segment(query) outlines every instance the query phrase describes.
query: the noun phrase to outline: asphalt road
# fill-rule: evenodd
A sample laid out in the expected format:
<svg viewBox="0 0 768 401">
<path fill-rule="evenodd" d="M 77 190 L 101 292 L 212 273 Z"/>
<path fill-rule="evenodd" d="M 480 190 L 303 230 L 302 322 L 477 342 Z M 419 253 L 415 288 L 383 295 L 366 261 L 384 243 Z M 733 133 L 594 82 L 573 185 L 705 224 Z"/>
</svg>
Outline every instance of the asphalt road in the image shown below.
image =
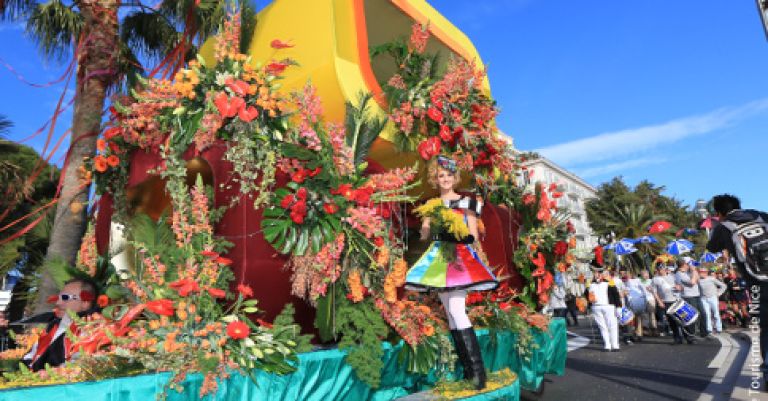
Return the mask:
<svg viewBox="0 0 768 401">
<path fill-rule="evenodd" d="M 524 391 L 523 400 L 553 401 L 557 400 L 580 401 L 604 400 L 609 401 L 654 401 L 695 401 L 709 384 L 716 370 L 706 368 L 720 349 L 720 342 L 716 339 L 699 341 L 695 344 L 671 345 L 672 337 L 646 337 L 644 341 L 628 345 L 623 344 L 620 352 L 602 352 L 603 345 L 596 326 L 590 327 L 590 321 L 582 316 L 579 327 L 568 328 L 573 332 L 590 340 L 587 346 L 569 352 L 564 376 L 547 376 L 543 393 L 537 396 Z"/>
</svg>

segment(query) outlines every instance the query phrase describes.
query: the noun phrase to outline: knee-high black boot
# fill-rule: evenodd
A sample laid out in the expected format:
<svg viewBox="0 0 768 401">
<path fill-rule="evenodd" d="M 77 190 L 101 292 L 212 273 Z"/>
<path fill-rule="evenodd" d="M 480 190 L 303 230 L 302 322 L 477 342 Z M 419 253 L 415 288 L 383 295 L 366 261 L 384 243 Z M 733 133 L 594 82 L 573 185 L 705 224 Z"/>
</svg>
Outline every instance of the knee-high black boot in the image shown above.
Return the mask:
<svg viewBox="0 0 768 401">
<path fill-rule="evenodd" d="M 471 381 L 472 377 L 472 371 L 468 367 L 469 365 L 467 361 L 468 359 L 466 347 L 460 333 L 460 330 L 452 329 L 450 331 L 454 344 L 455 348 L 459 361 L 462 366 L 464 379 Z"/>
<path fill-rule="evenodd" d="M 466 359 L 462 361 L 465 371 L 471 372 L 469 379 L 478 391 L 485 388 L 487 378 L 484 363 L 482 357 L 480 348 L 474 329 L 471 327 L 465 329 L 457 330 L 466 353 Z"/>
</svg>

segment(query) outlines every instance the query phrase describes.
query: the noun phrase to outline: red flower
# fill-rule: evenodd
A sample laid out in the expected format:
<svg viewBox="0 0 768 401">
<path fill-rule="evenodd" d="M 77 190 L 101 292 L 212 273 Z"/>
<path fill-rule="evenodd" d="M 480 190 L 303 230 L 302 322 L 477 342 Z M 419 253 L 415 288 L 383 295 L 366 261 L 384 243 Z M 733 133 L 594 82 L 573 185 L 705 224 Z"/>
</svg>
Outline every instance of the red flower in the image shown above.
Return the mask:
<svg viewBox="0 0 768 401">
<path fill-rule="evenodd" d="M 440 153 L 441 146 L 440 137 L 430 137 L 419 144 L 417 149 L 419 153 L 424 160 L 428 160 Z"/>
<path fill-rule="evenodd" d="M 571 221 L 570 220 L 566 222 L 566 228 L 569 233 L 575 233 L 575 228 Z"/>
<path fill-rule="evenodd" d="M 427 116 L 434 121 L 440 123 L 443 119 L 443 114 L 438 108 L 434 107 L 430 107 L 427 112 Z"/>
<path fill-rule="evenodd" d="M 249 122 L 258 117 L 259 113 L 257 109 L 253 106 L 248 106 L 247 108 L 245 107 L 241 108 L 239 112 L 238 113 L 239 118 L 243 121 L 245 122 Z"/>
<path fill-rule="evenodd" d="M 208 288 L 207 291 L 213 298 L 223 298 L 226 296 L 226 292 L 224 290 L 216 288 Z"/>
<path fill-rule="evenodd" d="M 546 262 L 545 256 L 542 253 L 538 252 L 536 258 L 530 257 L 530 259 L 534 264 L 535 265 L 541 269 L 545 268 Z"/>
<path fill-rule="evenodd" d="M 273 328 L 273 324 L 261 319 L 257 318 L 256 320 L 259 325 L 269 329 Z"/>
<path fill-rule="evenodd" d="M 180 296 L 185 297 L 191 293 L 200 291 L 200 287 L 196 281 L 192 279 L 187 278 L 185 279 L 181 279 L 171 283 L 169 285 L 172 289 L 176 290 Z"/>
<path fill-rule="evenodd" d="M 274 39 L 270 44 L 272 48 L 277 49 L 282 49 L 294 47 L 294 45 L 282 41 L 278 39 Z"/>
<path fill-rule="evenodd" d="M 551 183 L 548 188 L 549 192 L 555 191 L 557 188 L 557 184 L 555 183 Z"/>
<path fill-rule="evenodd" d="M 453 135 L 450 129 L 447 125 L 441 125 L 439 133 L 440 138 L 445 142 L 452 142 L 453 140 Z"/>
<path fill-rule="evenodd" d="M 325 203 L 323 206 L 324 211 L 328 214 L 335 214 L 339 209 L 339 207 L 334 203 Z"/>
<path fill-rule="evenodd" d="M 246 323 L 239 321 L 233 321 L 227 325 L 226 331 L 228 336 L 233 339 L 238 340 L 242 339 L 247 338 L 250 333 L 250 329 Z"/>
<path fill-rule="evenodd" d="M 281 74 L 290 64 L 282 62 L 274 62 L 267 65 L 266 70 L 268 74 L 276 76 Z"/>
<path fill-rule="evenodd" d="M 347 199 L 351 199 L 351 198 L 353 194 L 353 190 L 351 184 L 341 184 L 336 190 L 332 189 L 331 192 L 333 194 L 337 194 L 342 196 Z"/>
<path fill-rule="evenodd" d="M 214 99 L 214 103 L 218 110 L 221 116 L 226 118 L 235 116 L 245 104 L 244 100 L 238 97 L 234 97 L 230 99 L 224 92 L 220 92 Z"/>
<path fill-rule="evenodd" d="M 216 262 L 219 264 L 226 265 L 228 266 L 232 264 L 233 261 L 231 259 L 219 256 L 219 257 L 216 258 Z"/>
<path fill-rule="evenodd" d="M 304 219 L 304 215 L 294 212 L 293 211 L 290 215 L 291 220 L 296 224 L 299 225 L 303 224 Z"/>
<path fill-rule="evenodd" d="M 109 299 L 107 295 L 103 294 L 97 298 L 97 305 L 102 308 L 106 307 L 109 303 Z"/>
<path fill-rule="evenodd" d="M 374 243 L 376 247 L 381 247 L 385 245 L 385 242 L 383 238 L 381 237 L 377 237 L 374 239 Z"/>
<path fill-rule="evenodd" d="M 301 188 L 299 188 L 296 193 L 297 197 L 301 200 L 306 200 L 307 196 L 307 189 L 303 187 Z"/>
<path fill-rule="evenodd" d="M 531 194 L 526 194 L 522 196 L 522 201 L 524 205 L 530 205 L 534 203 L 535 203 L 535 196 Z"/>
<path fill-rule="evenodd" d="M 320 167 L 318 167 L 312 170 L 308 173 L 310 177 L 314 177 L 319 174 L 322 170 L 322 168 Z"/>
<path fill-rule="evenodd" d="M 466 305 L 470 305 L 478 303 L 483 301 L 483 295 L 478 292 L 473 292 L 466 297 Z"/>
<path fill-rule="evenodd" d="M 114 154 L 118 154 L 122 153 L 122 151 L 119 146 L 115 143 L 113 142 L 109 142 L 108 145 L 110 149 Z"/>
<path fill-rule="evenodd" d="M 168 299 L 159 299 L 145 303 L 148 310 L 159 315 L 169 316 L 173 316 L 175 312 L 175 309 L 172 301 Z"/>
<path fill-rule="evenodd" d="M 252 289 L 249 285 L 245 284 L 240 284 L 237 286 L 237 290 L 244 298 L 252 297 L 254 294 Z"/>
<path fill-rule="evenodd" d="M 351 200 L 355 201 L 360 206 L 368 204 L 370 202 L 370 198 L 373 192 L 373 188 L 369 187 L 364 187 L 366 188 L 362 188 L 354 190 L 351 195 Z"/>
<path fill-rule="evenodd" d="M 303 168 L 298 170 L 291 176 L 291 180 L 299 184 L 304 182 L 307 176 L 307 171 Z"/>
<path fill-rule="evenodd" d="M 121 135 L 122 131 L 122 128 L 118 127 L 112 127 L 104 131 L 104 139 L 106 140 L 110 140 L 116 136 Z"/>
<path fill-rule="evenodd" d="M 557 241 L 554 246 L 554 254 L 557 256 L 564 256 L 567 254 L 568 248 L 568 244 L 564 241 Z"/>
<path fill-rule="evenodd" d="M 235 81 L 235 80 L 231 78 L 226 81 L 227 86 L 237 97 L 244 97 L 248 94 L 249 85 L 246 81 L 240 80 Z"/>
<path fill-rule="evenodd" d="M 201 255 L 212 258 L 218 257 L 219 255 L 217 252 L 208 250 L 205 250 L 201 252 Z"/>
<path fill-rule="evenodd" d="M 504 311 L 507 311 L 511 309 L 512 305 L 508 302 L 503 302 L 499 303 L 499 308 Z"/>
<path fill-rule="evenodd" d="M 294 195 L 288 194 L 282 200 L 280 204 L 280 206 L 284 209 L 288 209 L 295 201 Z"/>
</svg>

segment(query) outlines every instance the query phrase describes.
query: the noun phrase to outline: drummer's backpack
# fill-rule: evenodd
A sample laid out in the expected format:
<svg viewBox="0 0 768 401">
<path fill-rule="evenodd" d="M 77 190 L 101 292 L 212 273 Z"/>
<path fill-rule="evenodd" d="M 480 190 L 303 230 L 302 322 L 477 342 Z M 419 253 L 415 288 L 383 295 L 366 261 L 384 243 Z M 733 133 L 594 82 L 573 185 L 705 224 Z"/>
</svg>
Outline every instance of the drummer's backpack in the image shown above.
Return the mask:
<svg viewBox="0 0 768 401">
<path fill-rule="evenodd" d="M 761 216 L 755 220 L 739 223 L 727 220 L 720 222 L 732 233 L 732 238 L 735 248 L 735 256 L 736 260 L 744 265 L 747 272 L 756 279 L 762 281 L 768 281 L 768 222 L 764 221 Z"/>
</svg>

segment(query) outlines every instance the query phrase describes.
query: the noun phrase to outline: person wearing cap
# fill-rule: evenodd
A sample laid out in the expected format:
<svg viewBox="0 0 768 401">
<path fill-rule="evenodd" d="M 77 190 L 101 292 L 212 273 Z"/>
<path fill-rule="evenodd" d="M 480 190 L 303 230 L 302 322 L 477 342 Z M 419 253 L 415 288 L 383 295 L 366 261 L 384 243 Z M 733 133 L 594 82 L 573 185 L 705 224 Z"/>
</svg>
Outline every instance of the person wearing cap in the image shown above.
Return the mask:
<svg viewBox="0 0 768 401">
<path fill-rule="evenodd" d="M 76 278 L 66 282 L 56 299 L 56 307 L 54 311 L 55 318 L 49 322 L 45 330 L 40 336 L 29 352 L 22 357 L 22 361 L 33 371 L 44 369 L 46 365 L 53 367 L 63 364 L 72 357 L 70 339 L 66 336 L 67 331 L 76 334 L 78 330 L 76 323 L 72 320 L 70 313 L 83 318 L 99 310 L 96 304 L 97 295 L 97 287 L 91 280 Z M 0 316 L 0 326 L 7 326 L 9 322 L 5 318 L 5 316 Z"/>
<path fill-rule="evenodd" d="M 604 345 L 604 351 L 620 351 L 618 321 L 616 313 L 617 307 L 621 308 L 622 305 L 620 296 L 616 286 L 612 282 L 611 274 L 607 270 L 600 273 L 595 273 L 595 280 L 587 289 L 595 321 L 600 331 Z"/>
<path fill-rule="evenodd" d="M 691 263 L 693 259 L 689 257 L 683 257 L 677 261 L 678 268 L 675 274 L 675 281 L 681 293 L 682 299 L 695 308 L 699 313 L 703 313 L 703 308 L 700 290 L 698 284 L 699 278 L 698 271 L 692 268 Z M 706 323 L 706 319 L 699 318 L 699 321 L 687 327 L 692 336 L 696 333 L 696 326 L 699 325 L 699 333 L 701 337 L 707 337 L 708 335 Z M 694 343 L 693 336 L 687 339 L 688 344 Z"/>
<path fill-rule="evenodd" d="M 727 290 L 727 286 L 721 281 L 714 277 L 710 276 L 707 268 L 701 267 L 699 270 L 699 287 L 701 294 L 701 298 L 704 310 L 702 311 L 706 318 L 706 327 L 709 333 L 718 333 L 722 332 L 722 323 L 719 308 L 719 297 Z"/>
</svg>

